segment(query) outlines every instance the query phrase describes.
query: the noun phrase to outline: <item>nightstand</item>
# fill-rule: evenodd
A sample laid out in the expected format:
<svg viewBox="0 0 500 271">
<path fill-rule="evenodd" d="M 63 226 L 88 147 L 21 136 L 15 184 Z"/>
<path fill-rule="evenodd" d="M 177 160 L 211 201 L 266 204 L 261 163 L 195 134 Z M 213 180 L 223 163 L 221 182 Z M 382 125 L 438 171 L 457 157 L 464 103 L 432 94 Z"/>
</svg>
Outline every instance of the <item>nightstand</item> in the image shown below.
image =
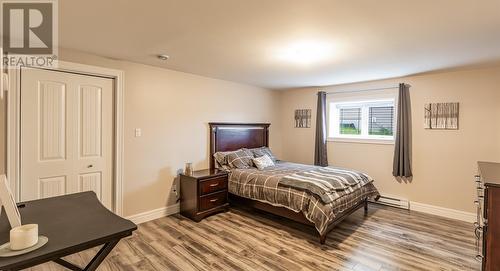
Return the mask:
<svg viewBox="0 0 500 271">
<path fill-rule="evenodd" d="M 180 214 L 198 222 L 207 216 L 223 211 L 227 211 L 229 207 L 228 198 L 228 172 L 216 169 L 207 169 L 205 170 L 194 171 L 192 175 L 188 176 L 184 174 L 180 174 L 181 199 L 180 204 Z"/>
</svg>

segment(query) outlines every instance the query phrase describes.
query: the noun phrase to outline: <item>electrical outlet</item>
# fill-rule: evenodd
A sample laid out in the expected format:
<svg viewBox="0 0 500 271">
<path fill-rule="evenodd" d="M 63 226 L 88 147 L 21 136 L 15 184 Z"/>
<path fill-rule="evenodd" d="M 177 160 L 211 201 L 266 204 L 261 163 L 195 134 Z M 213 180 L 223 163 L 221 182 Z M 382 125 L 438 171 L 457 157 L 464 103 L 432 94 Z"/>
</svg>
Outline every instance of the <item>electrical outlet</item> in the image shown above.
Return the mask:
<svg viewBox="0 0 500 271">
<path fill-rule="evenodd" d="M 172 194 L 173 192 L 176 196 L 177 198 L 178 196 L 177 186 L 178 185 L 174 184 L 172 186 Z"/>
<path fill-rule="evenodd" d="M 135 137 L 141 137 L 142 135 L 142 130 L 140 128 L 136 128 L 135 131 Z"/>
</svg>

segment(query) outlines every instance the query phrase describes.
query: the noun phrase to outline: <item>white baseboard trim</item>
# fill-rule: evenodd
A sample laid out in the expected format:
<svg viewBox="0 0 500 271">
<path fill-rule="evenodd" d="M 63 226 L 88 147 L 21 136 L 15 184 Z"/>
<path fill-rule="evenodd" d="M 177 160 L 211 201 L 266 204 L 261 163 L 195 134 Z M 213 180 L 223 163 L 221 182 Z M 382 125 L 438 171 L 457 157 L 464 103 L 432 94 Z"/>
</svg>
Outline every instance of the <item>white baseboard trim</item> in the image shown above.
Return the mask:
<svg viewBox="0 0 500 271">
<path fill-rule="evenodd" d="M 180 209 L 180 206 L 177 202 L 177 204 L 160 208 L 133 215 L 126 218 L 137 224 L 140 224 L 149 221 L 167 216 L 174 214 L 179 213 Z"/>
<path fill-rule="evenodd" d="M 410 204 L 410 210 L 421 212 L 425 213 L 444 217 L 463 221 L 472 223 L 476 221 L 476 214 L 468 212 L 436 206 L 432 205 L 415 202 L 411 201 Z"/>
<path fill-rule="evenodd" d="M 410 210 L 439 216 L 463 221 L 472 223 L 476 221 L 476 214 L 468 212 L 462 211 L 426 204 L 410 201 Z M 139 224 L 156 219 L 168 216 L 174 214 L 179 213 L 180 209 L 180 206 L 177 202 L 177 204 L 152 210 L 126 217 L 130 220 L 136 224 Z"/>
</svg>

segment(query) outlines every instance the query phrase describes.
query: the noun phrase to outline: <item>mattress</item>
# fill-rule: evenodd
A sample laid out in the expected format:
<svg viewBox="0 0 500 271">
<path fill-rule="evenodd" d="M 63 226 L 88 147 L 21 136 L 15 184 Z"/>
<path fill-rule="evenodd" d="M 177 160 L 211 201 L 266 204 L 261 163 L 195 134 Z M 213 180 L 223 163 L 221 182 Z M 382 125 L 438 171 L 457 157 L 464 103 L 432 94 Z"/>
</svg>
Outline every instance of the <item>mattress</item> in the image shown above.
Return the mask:
<svg viewBox="0 0 500 271">
<path fill-rule="evenodd" d="M 374 198 L 379 196 L 379 192 L 375 187 L 371 178 L 365 179 L 356 185 L 352 185 L 341 193 L 336 192 L 326 201 L 315 191 L 303 185 L 294 186 L 290 184 L 290 176 L 302 176 L 306 173 L 313 172 L 322 169 L 320 167 L 286 162 L 277 162 L 275 166 L 260 170 L 256 168 L 240 169 L 231 169 L 229 173 L 229 192 L 238 196 L 267 203 L 275 206 L 284 207 L 296 212 L 301 212 L 309 221 L 313 223 L 320 234 L 323 234 L 327 229 L 329 224 L 334 221 L 336 217 L 366 198 Z M 352 174 L 360 174 L 356 171 L 352 171 Z"/>
</svg>

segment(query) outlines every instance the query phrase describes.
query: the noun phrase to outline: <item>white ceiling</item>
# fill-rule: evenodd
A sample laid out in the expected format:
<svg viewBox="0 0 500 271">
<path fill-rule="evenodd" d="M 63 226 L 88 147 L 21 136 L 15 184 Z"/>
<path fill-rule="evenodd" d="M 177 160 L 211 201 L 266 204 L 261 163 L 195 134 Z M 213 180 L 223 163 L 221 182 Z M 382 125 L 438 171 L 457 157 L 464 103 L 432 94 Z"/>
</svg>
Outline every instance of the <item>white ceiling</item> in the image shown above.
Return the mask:
<svg viewBox="0 0 500 271">
<path fill-rule="evenodd" d="M 394 77 L 485 62 L 500 60 L 500 0 L 217 0 L 128 0 L 61 0 L 59 4 L 60 47 L 75 49 L 113 58 L 127 60 L 210 77 L 235 81 L 270 88 L 281 88 L 328 85 Z M 316 62 L 301 63 L 302 58 L 285 59 L 286 50 L 298 43 L 315 43 L 328 49 L 324 52 L 319 49 L 311 49 L 320 55 Z M 168 54 L 171 58 L 165 63 L 154 56 L 160 53 Z"/>
</svg>

